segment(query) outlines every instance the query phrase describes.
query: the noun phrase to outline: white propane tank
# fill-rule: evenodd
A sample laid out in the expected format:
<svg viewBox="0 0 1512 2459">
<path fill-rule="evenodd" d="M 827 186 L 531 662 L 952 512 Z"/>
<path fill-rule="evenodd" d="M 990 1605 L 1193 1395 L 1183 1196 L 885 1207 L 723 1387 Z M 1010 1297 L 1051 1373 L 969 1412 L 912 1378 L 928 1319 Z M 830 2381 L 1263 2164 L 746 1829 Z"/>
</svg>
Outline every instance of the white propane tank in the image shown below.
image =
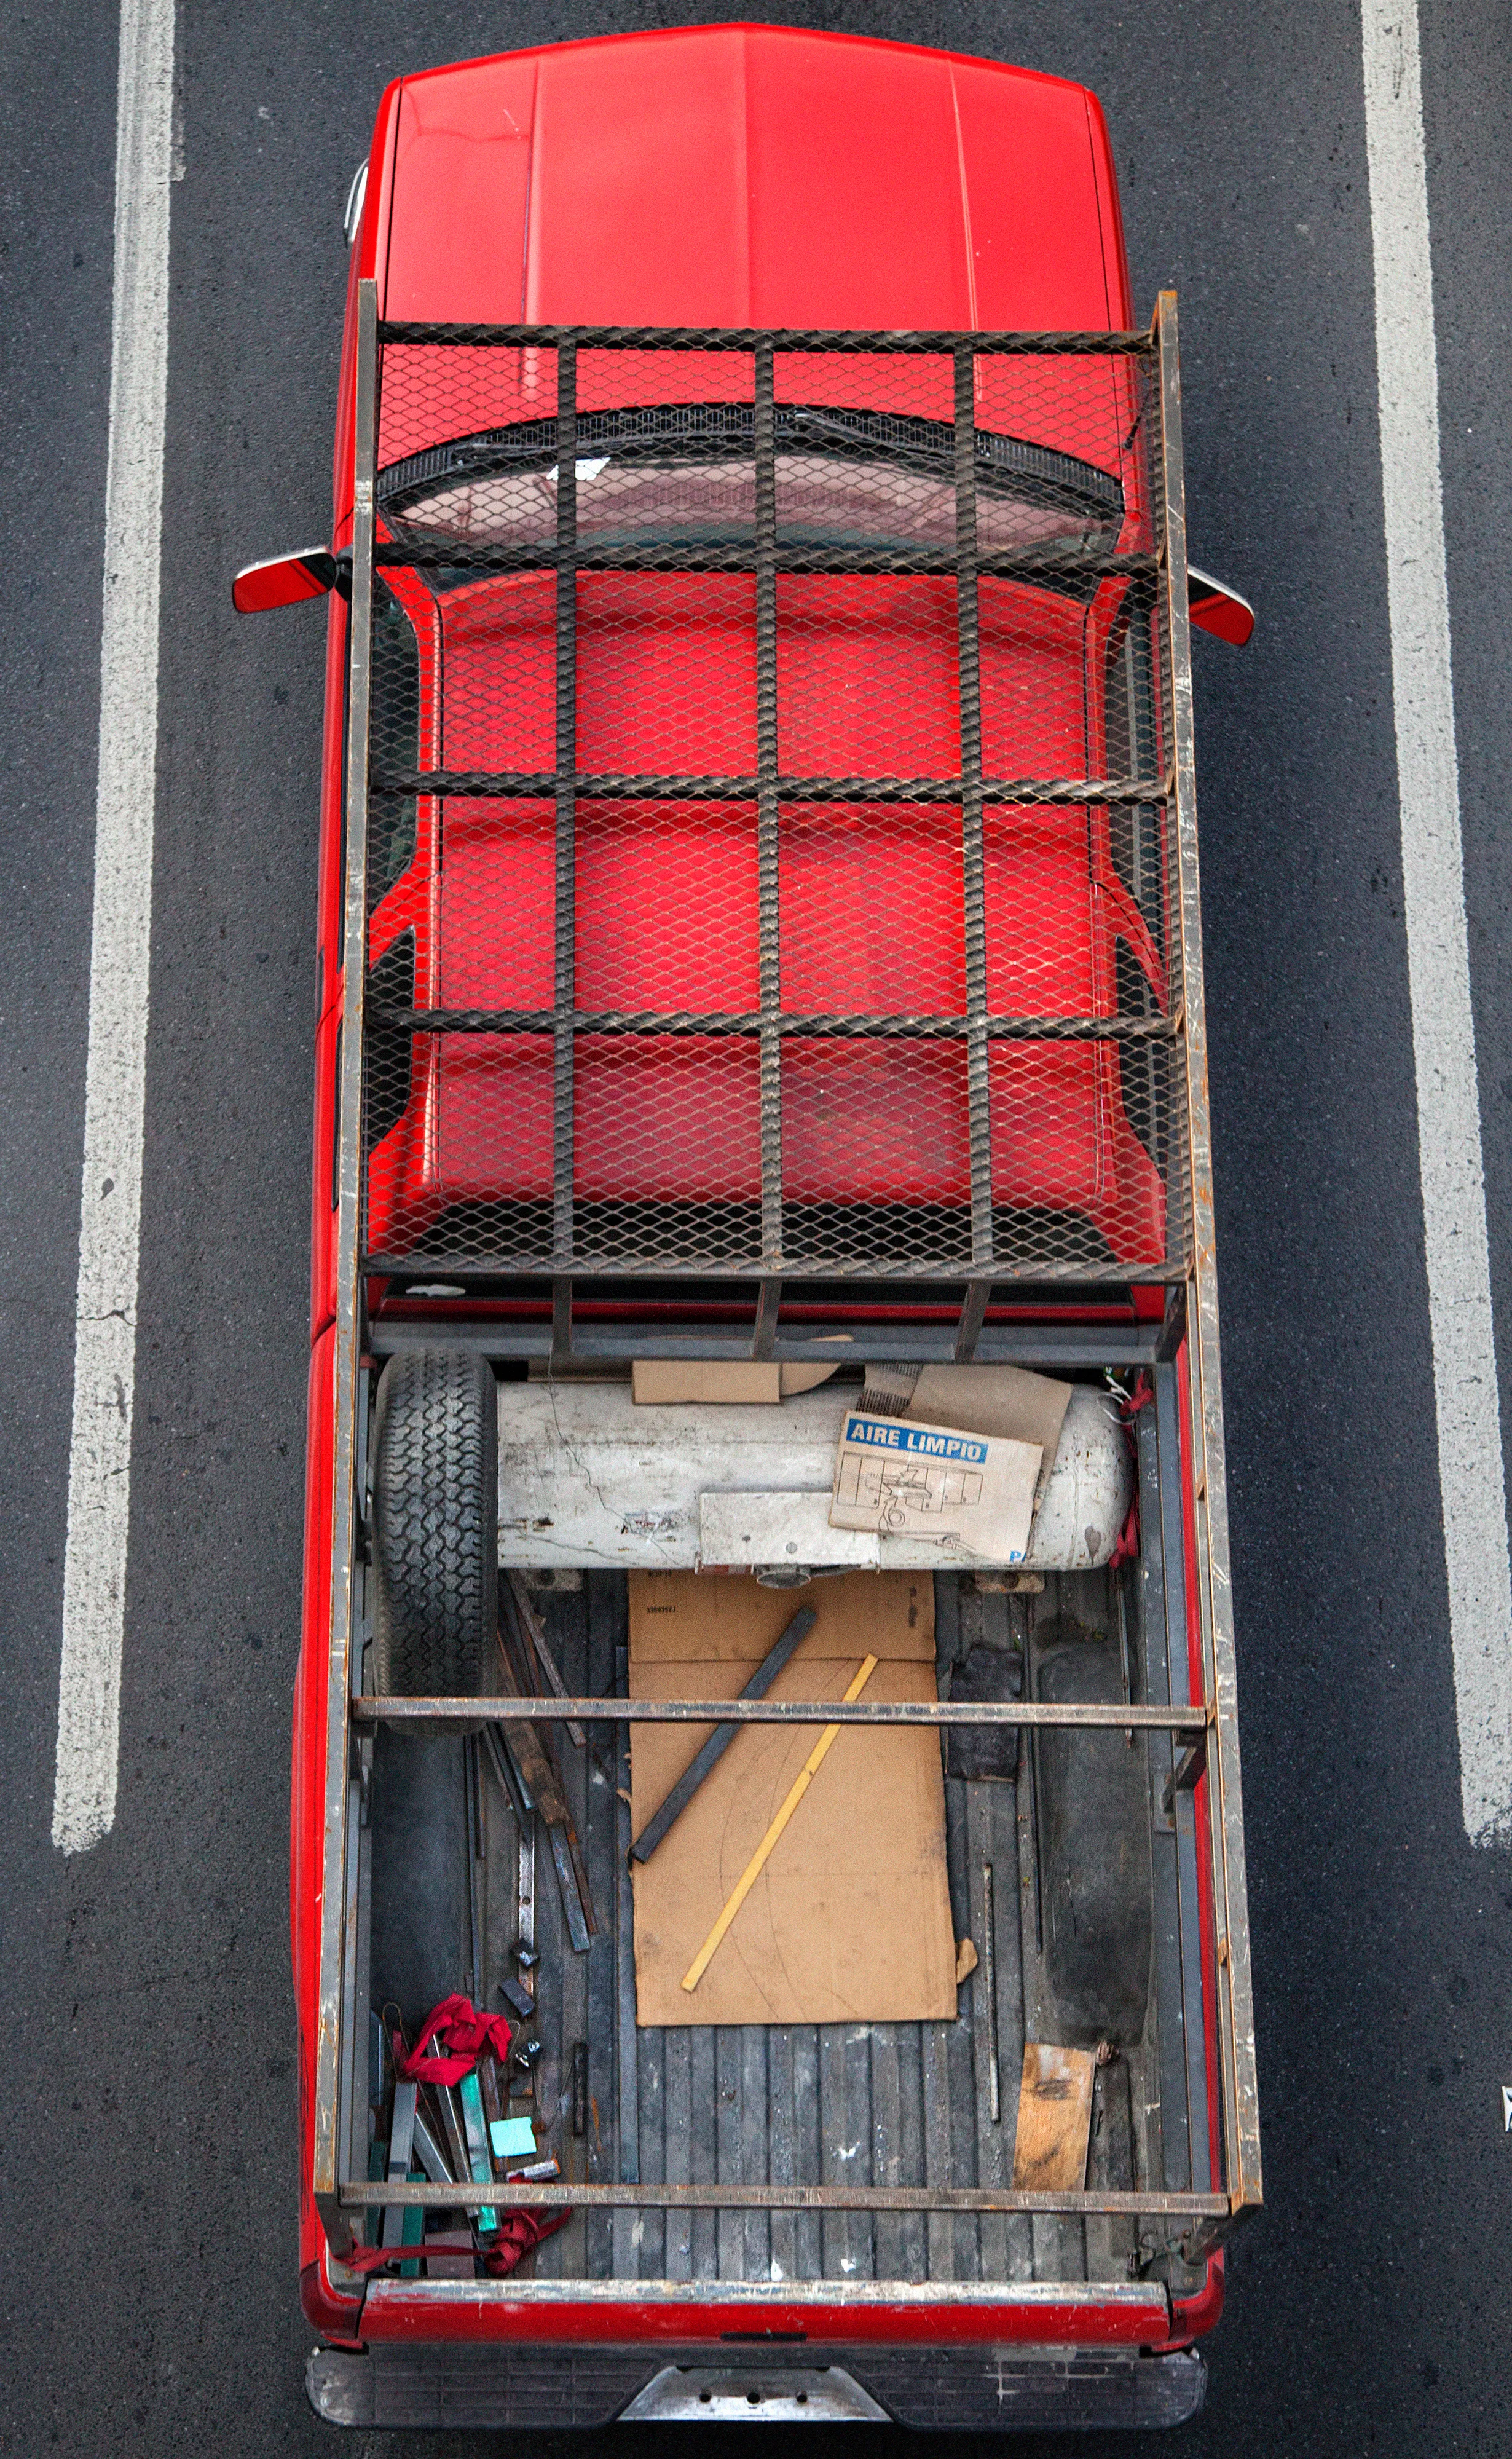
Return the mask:
<svg viewBox="0 0 1512 2459">
<path fill-rule="evenodd" d="M 1078 1384 L 1072 1390 L 1046 1490 L 1033 1524 L 1023 1567 L 1042 1571 L 1067 1571 L 1099 1568 L 1108 1564 L 1128 1517 L 1134 1494 L 1134 1465 L 1117 1404 L 1107 1392 Z"/>
<path fill-rule="evenodd" d="M 840 1423 L 849 1397 L 832 1385 L 769 1405 L 692 1403 L 676 1406 L 636 1406 L 627 1382 L 502 1383 L 499 1388 L 499 1553 L 504 1566 L 656 1569 L 803 1567 L 979 1568 L 982 1560 L 958 1545 L 831 1529 L 827 1519 Z M 1130 1450 L 1113 1399 L 1091 1386 L 1073 1386 L 1044 1498 L 1033 1524 L 1023 1568 L 1037 1571 L 1095 1569 L 1109 1562 L 1127 1517 L 1134 1490 Z"/>
</svg>

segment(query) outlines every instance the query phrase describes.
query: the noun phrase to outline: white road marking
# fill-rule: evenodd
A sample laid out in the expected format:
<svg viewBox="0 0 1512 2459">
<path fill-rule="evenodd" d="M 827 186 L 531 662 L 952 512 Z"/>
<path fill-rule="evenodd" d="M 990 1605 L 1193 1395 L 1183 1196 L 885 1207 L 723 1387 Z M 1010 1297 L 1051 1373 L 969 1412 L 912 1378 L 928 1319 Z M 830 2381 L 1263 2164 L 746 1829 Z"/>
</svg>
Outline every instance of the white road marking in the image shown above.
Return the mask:
<svg viewBox="0 0 1512 2459">
<path fill-rule="evenodd" d="M 1404 892 L 1439 1467 L 1464 1825 L 1473 1841 L 1490 1842 L 1512 1831 L 1512 1598 L 1466 923 L 1440 471 L 1437 361 L 1416 0 L 1363 0 L 1363 68 L 1375 266 L 1377 371 Z"/>
<path fill-rule="evenodd" d="M 88 1850 L 111 1830 L 116 1797 L 121 1652 L 128 1536 L 157 753 L 160 532 L 167 359 L 169 205 L 172 156 L 174 0 L 120 0 L 112 359 L 108 446 L 95 855 L 74 1371 L 52 1839 L 67 1854 Z"/>
</svg>

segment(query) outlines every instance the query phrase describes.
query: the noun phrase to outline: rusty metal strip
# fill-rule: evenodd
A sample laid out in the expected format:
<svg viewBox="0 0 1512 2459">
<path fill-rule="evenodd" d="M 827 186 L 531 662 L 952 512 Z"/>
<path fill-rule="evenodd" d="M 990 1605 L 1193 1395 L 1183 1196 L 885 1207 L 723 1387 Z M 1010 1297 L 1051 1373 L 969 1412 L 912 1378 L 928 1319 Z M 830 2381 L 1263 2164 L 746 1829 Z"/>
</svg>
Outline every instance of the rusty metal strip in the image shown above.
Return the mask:
<svg viewBox="0 0 1512 2459">
<path fill-rule="evenodd" d="M 1207 1788 L 1213 1860 L 1217 2006 L 1228 2192 L 1236 2210 L 1259 2204 L 1262 2195 L 1257 2086 L 1229 1569 L 1195 790 L 1195 762 L 1186 568 L 1177 305 L 1175 292 L 1166 291 L 1157 311 L 1165 559 L 1164 617 L 1168 641 L 1186 1044 L 1192 1247 L 1188 1299 L 1188 1377 L 1204 1672 L 1214 1704 L 1215 1729 Z"/>
<path fill-rule="evenodd" d="M 954 448 L 956 616 L 964 977 L 966 998 L 966 1081 L 973 1265 L 991 1267 L 994 1240 L 988 1043 L 986 1035 L 987 979 L 976 480 L 975 357 L 969 346 L 957 346 L 954 362 Z"/>
<path fill-rule="evenodd" d="M 605 1720 L 622 1724 L 738 1723 L 792 1725 L 980 1726 L 997 1724 L 1094 1730 L 1107 1729 L 1202 1732 L 1210 1720 L 1202 1704 L 1167 1707 L 1144 1703 L 1056 1703 L 1014 1699 L 1009 1701 L 906 1700 L 698 1699 L 539 1696 L 517 1697 L 368 1694 L 351 1701 L 351 1715 L 367 1723 L 475 1724 L 479 1718 L 552 1722 Z"/>
<path fill-rule="evenodd" d="M 435 324 L 400 321 L 384 323 L 379 338 L 387 345 L 413 347 L 557 347 L 568 342 L 585 349 L 737 351 L 750 353 L 764 341 L 779 351 L 877 355 L 947 355 L 965 343 L 980 355 L 1148 356 L 1153 348 L 1150 331 L 987 332 L 763 328 Z"/>
<path fill-rule="evenodd" d="M 556 775 L 553 1130 L 553 1258 L 557 1272 L 569 1272 L 573 1261 L 575 1172 L 575 1040 L 573 1020 L 576 977 L 577 619 L 577 346 L 565 340 L 557 350 L 556 670 Z"/>
<path fill-rule="evenodd" d="M 762 1259 L 766 1275 L 781 1276 L 783 1239 L 782 1062 L 780 1022 L 779 853 L 780 830 L 777 658 L 775 409 L 773 351 L 769 343 L 762 342 L 754 350 L 755 669 L 757 769 L 759 1017 L 760 1047 L 759 1119 Z"/>
<path fill-rule="evenodd" d="M 1229 2213 L 1228 2197 L 1214 2194 L 1131 2192 L 1043 2192 L 998 2188 L 746 2184 L 735 2182 L 548 2184 L 517 2180 L 490 2188 L 492 2204 L 512 2207 L 875 2211 L 1069 2214 L 1222 2219 Z M 433 2209 L 468 2208 L 476 2198 L 475 2184 L 435 2185 L 424 2179 L 418 2183 L 352 2181 L 344 2191 L 343 2203 L 349 2210 L 402 2206 Z"/>
<path fill-rule="evenodd" d="M 578 774 L 570 780 L 576 800 L 758 802 L 762 788 L 760 777 L 746 773 L 604 772 Z M 960 777 L 778 775 L 772 789 L 780 802 L 808 804 L 960 805 L 964 783 Z M 983 804 L 1021 807 L 1148 806 L 1166 801 L 1167 781 L 1149 778 L 981 778 L 975 787 Z M 552 800 L 559 790 L 557 770 L 431 770 L 379 773 L 372 782 L 371 794 L 403 800 L 417 796 L 540 801 Z"/>
<path fill-rule="evenodd" d="M 343 1024 L 337 1165 L 337 1286 L 329 1657 L 327 1681 L 322 1902 L 316 2021 L 312 2188 L 332 2250 L 338 2254 L 350 2244 L 350 2226 L 340 2205 L 341 2020 L 347 1906 L 348 1733 L 353 1602 L 356 1405 L 363 1294 L 361 1282 L 363 1014 L 366 957 L 368 799 L 377 368 L 377 285 L 367 281 L 358 286 L 352 590 L 348 620 L 348 690 Z"/>
<path fill-rule="evenodd" d="M 1048 540 L 1037 547 L 979 549 L 976 569 L 982 576 L 1027 580 L 1090 582 L 1112 578 L 1154 579 L 1158 559 L 1144 552 L 1089 554 L 1081 545 Z M 954 549 L 813 545 L 779 542 L 768 550 L 776 572 L 889 577 L 952 575 L 956 567 Z M 484 547 L 453 543 L 439 545 L 410 538 L 375 547 L 376 567 L 475 574 L 478 578 L 553 570 L 559 560 L 556 546 L 543 543 Z M 736 544 L 721 547 L 660 543 L 640 547 L 581 546 L 575 560 L 578 572 L 684 574 L 751 573 L 759 569 L 759 549 Z"/>
<path fill-rule="evenodd" d="M 957 1016 L 892 1014 L 770 1015 L 764 1011 L 574 1011 L 570 1019 L 575 1033 L 595 1035 L 758 1036 L 767 1032 L 792 1039 L 890 1038 L 967 1039 L 979 1032 L 988 1040 L 1040 1041 L 1166 1040 L 1178 1039 L 1179 1026 L 1166 1016 L 988 1016 L 978 1020 Z M 373 1000 L 369 1012 L 374 1021 L 394 1032 L 490 1036 L 499 1034 L 550 1032 L 557 1020 L 555 1009 L 410 1009 Z"/>
</svg>

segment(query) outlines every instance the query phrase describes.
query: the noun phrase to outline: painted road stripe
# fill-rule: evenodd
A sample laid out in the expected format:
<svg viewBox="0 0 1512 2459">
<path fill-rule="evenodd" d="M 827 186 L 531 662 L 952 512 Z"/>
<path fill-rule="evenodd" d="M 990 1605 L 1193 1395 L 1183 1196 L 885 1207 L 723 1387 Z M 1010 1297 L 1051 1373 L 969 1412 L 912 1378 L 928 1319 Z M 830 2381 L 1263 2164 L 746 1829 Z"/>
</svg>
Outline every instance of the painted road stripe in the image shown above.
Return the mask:
<svg viewBox="0 0 1512 2459">
<path fill-rule="evenodd" d="M 52 1839 L 66 1853 L 86 1851 L 111 1830 L 116 1799 L 120 1669 L 128 1539 L 157 751 L 160 532 L 167 359 L 169 203 L 172 162 L 173 0 L 120 0 L 112 359 L 108 447 L 95 856 L 74 1371 Z"/>
<path fill-rule="evenodd" d="M 1363 68 L 1375 266 L 1377 371 L 1404 892 L 1439 1467 L 1464 1824 L 1473 1840 L 1486 1842 L 1512 1831 L 1512 1599 L 1467 938 L 1441 490 L 1436 345 L 1416 0 L 1363 0 Z"/>
</svg>

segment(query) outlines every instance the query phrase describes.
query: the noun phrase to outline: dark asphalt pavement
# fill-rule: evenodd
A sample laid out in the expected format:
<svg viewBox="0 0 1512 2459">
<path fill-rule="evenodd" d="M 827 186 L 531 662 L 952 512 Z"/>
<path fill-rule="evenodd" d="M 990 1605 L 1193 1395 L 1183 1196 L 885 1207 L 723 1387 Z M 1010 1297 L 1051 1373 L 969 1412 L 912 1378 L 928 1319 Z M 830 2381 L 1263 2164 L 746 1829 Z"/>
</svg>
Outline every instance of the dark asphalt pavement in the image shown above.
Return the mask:
<svg viewBox="0 0 1512 2459">
<path fill-rule="evenodd" d="M 0 1962 L 8 2062 L 0 2451 L 311 2453 L 340 2446 L 304 2404 L 285 1868 L 290 1686 L 298 1643 L 322 618 L 238 626 L 226 579 L 241 561 L 325 535 L 345 251 L 338 228 L 382 85 L 390 75 L 480 51 L 737 11 L 314 0 L 304 10 L 195 0 L 178 26 L 183 178 L 174 188 L 162 694 L 131 1570 L 114 1832 L 68 1865 L 50 1839 L 89 956 L 112 256 L 116 11 L 107 0 L 0 19 L 0 359 L 3 812 L 12 920 L 0 968 Z M 1258 608 L 1250 652 L 1198 649 L 1201 802 L 1227 1396 L 1268 2209 L 1233 2255 L 1196 2453 L 1499 2453 L 1512 2447 L 1508 2217 L 1512 1854 L 1471 1850 L 1460 1816 L 1434 1431 L 1396 797 L 1359 33 L 1354 11 L 1208 1 L 791 8 L 778 21 L 927 40 L 1087 81 L 1111 121 L 1138 300 L 1181 292 L 1192 552 Z M 1512 1355 L 1512 37 L 1495 0 L 1428 1 L 1422 27 L 1468 897 L 1495 1287 L 1504 1355 Z"/>
</svg>

